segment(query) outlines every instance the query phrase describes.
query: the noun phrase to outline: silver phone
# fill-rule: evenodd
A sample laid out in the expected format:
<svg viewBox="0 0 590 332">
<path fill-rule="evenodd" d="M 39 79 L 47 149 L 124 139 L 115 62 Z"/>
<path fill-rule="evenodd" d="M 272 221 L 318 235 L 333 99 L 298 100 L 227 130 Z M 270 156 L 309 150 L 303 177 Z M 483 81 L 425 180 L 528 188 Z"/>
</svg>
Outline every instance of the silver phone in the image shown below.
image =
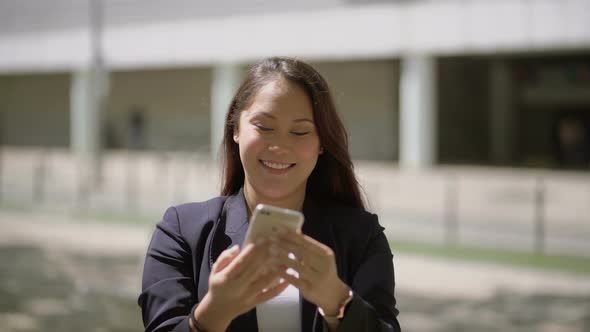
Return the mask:
<svg viewBox="0 0 590 332">
<path fill-rule="evenodd" d="M 258 204 L 254 210 L 250 222 L 246 235 L 244 245 L 255 241 L 261 237 L 267 237 L 283 228 L 287 228 L 293 230 L 301 230 L 304 221 L 304 217 L 302 213 L 298 211 L 264 204 Z"/>
</svg>

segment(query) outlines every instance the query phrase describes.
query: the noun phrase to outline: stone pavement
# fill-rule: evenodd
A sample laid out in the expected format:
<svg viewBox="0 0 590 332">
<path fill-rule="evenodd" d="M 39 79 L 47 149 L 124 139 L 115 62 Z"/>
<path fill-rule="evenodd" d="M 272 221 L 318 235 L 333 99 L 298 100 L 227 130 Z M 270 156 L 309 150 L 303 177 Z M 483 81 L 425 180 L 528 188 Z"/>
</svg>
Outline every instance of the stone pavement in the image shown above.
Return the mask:
<svg viewBox="0 0 590 332">
<path fill-rule="evenodd" d="M 0 331 L 138 331 L 142 329 L 140 313 L 136 301 L 140 286 L 142 263 L 153 225 L 118 224 L 110 222 L 77 219 L 66 215 L 19 212 L 0 210 Z M 577 332 L 590 331 L 590 278 L 561 273 L 540 271 L 498 265 L 466 262 L 401 253 L 397 253 L 394 259 L 396 271 L 396 287 L 400 319 L 404 331 L 534 331 Z"/>
</svg>

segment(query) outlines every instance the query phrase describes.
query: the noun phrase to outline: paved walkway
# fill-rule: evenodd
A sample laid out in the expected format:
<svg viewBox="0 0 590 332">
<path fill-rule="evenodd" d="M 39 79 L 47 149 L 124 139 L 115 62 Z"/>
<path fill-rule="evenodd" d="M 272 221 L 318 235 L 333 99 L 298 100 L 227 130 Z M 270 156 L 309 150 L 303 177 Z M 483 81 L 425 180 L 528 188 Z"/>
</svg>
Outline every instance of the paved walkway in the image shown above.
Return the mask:
<svg viewBox="0 0 590 332">
<path fill-rule="evenodd" d="M 31 331 L 50 330 L 73 331 L 135 331 L 141 328 L 140 314 L 135 301 L 140 288 L 141 264 L 154 225 L 126 225 L 88 220 L 80 221 L 73 217 L 55 214 L 29 213 L 0 210 L 0 325 L 7 331 Z M 555 272 L 548 272 L 497 265 L 458 261 L 399 253 L 394 258 L 400 321 L 406 331 L 590 331 L 590 278 Z"/>
</svg>

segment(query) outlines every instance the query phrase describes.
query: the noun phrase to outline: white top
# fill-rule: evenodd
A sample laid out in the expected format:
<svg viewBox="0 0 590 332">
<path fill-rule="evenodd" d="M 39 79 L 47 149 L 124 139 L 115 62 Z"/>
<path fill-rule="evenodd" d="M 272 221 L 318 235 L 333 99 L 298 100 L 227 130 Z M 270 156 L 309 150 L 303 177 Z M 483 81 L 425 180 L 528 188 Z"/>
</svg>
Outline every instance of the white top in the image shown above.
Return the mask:
<svg viewBox="0 0 590 332">
<path fill-rule="evenodd" d="M 299 299 L 299 290 L 292 285 L 289 285 L 282 293 L 270 300 L 257 306 L 256 311 L 258 326 L 258 331 L 263 332 L 301 332 L 301 317 Z"/>
</svg>

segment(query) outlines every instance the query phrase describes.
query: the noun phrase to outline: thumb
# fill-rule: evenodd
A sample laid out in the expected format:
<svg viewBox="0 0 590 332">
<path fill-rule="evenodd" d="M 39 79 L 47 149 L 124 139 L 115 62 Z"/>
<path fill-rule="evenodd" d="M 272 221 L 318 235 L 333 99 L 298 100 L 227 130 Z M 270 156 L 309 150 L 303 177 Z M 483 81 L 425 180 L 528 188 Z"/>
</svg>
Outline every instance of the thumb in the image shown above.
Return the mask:
<svg viewBox="0 0 590 332">
<path fill-rule="evenodd" d="M 212 267 L 212 273 L 216 273 L 222 270 L 230 264 L 239 252 L 239 245 L 236 244 L 230 248 L 223 251 L 215 262 Z"/>
</svg>

